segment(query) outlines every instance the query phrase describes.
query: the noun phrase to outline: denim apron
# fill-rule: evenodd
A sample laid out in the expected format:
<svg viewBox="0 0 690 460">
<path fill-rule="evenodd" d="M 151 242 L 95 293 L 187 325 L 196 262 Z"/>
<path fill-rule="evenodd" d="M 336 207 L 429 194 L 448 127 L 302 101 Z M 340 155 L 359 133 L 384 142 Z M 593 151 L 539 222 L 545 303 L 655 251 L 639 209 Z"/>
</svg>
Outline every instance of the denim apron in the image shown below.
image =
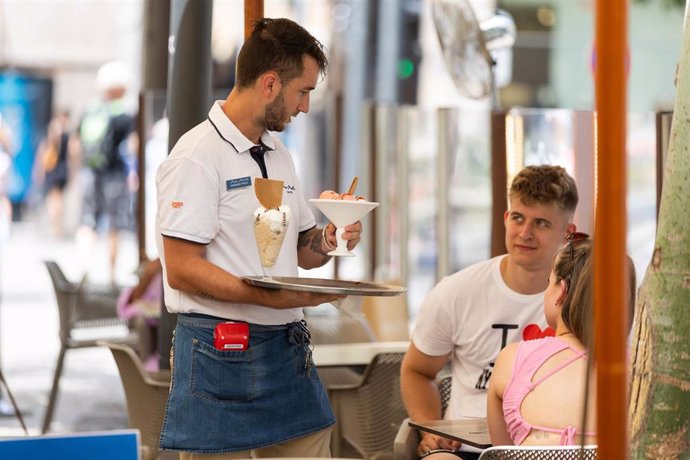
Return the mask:
<svg viewBox="0 0 690 460">
<path fill-rule="evenodd" d="M 225 320 L 198 314 L 178 314 L 174 338 L 172 383 L 160 443 L 161 449 L 201 453 L 218 453 L 242 451 L 274 445 L 322 430 L 334 424 L 335 420 L 327 395 L 311 359 L 309 332 L 303 321 L 278 326 L 250 325 L 249 347 L 243 351 L 220 351 L 213 346 L 213 331 L 216 324 Z"/>
</svg>

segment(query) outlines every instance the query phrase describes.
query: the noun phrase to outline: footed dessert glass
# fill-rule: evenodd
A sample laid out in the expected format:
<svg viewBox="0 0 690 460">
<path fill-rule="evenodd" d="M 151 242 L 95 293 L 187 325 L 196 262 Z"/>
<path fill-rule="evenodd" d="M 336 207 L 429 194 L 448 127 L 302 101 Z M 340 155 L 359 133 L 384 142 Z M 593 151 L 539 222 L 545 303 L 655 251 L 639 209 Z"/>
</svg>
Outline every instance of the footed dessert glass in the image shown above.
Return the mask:
<svg viewBox="0 0 690 460">
<path fill-rule="evenodd" d="M 359 220 L 379 205 L 377 202 L 325 199 L 310 199 L 309 201 L 325 215 L 336 227 L 336 233 L 337 245 L 336 249 L 328 253 L 328 255 L 335 256 L 354 256 L 354 254 L 348 250 L 346 241 L 342 237 L 345 227 Z"/>
</svg>

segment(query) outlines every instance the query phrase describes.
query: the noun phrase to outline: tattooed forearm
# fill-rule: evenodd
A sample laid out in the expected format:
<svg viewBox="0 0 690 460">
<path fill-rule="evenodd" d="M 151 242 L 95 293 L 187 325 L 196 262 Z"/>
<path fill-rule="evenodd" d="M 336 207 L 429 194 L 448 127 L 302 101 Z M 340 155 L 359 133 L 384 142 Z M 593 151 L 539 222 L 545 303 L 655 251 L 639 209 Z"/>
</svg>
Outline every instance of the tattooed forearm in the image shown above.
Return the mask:
<svg viewBox="0 0 690 460">
<path fill-rule="evenodd" d="M 301 248 L 307 248 L 315 254 L 322 256 L 321 263 L 323 264 L 327 262 L 330 258 L 324 250 L 323 247 L 322 233 L 318 226 L 306 232 L 300 234 L 298 241 L 298 250 Z"/>
<path fill-rule="evenodd" d="M 197 290 L 196 293 L 198 295 L 205 298 L 213 300 L 219 300 L 216 298 L 212 295 L 203 291 Z"/>
</svg>

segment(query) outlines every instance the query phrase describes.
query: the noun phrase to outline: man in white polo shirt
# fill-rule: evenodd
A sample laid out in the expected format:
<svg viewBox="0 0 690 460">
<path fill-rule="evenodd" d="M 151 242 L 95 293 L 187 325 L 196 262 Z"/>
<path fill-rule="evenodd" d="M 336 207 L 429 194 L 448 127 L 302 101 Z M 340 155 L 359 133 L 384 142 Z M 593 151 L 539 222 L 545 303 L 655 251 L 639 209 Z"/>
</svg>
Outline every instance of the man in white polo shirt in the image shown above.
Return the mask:
<svg viewBox="0 0 690 460">
<path fill-rule="evenodd" d="M 237 57 L 237 83 L 225 101 L 215 102 L 206 120 L 183 135 L 157 173 L 158 201 L 158 244 L 165 275 L 165 303 L 168 310 L 178 314 L 174 338 L 172 386 L 161 441 L 162 448 L 180 451 L 181 459 L 215 459 L 300 456 L 329 457 L 330 428 L 335 420 L 325 391 L 314 368 L 309 347 L 309 333 L 303 320 L 302 308 L 336 300 L 334 295 L 257 288 L 242 281 L 239 277 L 263 273 L 254 236 L 254 212 L 259 206 L 253 185 L 256 176 L 284 181 L 282 203 L 290 207 L 291 215 L 283 245 L 272 273 L 277 276 L 297 276 L 298 266 L 307 269 L 321 266 L 330 259 L 326 254 L 335 242 L 335 228 L 330 223 L 325 232 L 315 226 L 315 220 L 306 202 L 291 157 L 283 144 L 268 131 L 282 131 L 294 116 L 309 110 L 309 96 L 328 65 L 321 44 L 298 24 L 286 19 L 266 19 L 259 21 Z M 228 351 L 214 345 L 214 328 L 225 321 L 239 322 L 239 348 Z M 351 249 L 360 241 L 361 223 L 348 226 L 344 235 Z"/>
</svg>

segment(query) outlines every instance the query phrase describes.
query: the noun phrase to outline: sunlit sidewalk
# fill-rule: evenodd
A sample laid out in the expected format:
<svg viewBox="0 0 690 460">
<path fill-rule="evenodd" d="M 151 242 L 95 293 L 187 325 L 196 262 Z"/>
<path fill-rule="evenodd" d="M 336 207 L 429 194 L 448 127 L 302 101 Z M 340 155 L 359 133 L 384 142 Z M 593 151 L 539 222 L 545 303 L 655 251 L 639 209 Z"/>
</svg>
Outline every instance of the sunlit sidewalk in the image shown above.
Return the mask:
<svg viewBox="0 0 690 460">
<path fill-rule="evenodd" d="M 71 280 L 78 281 L 84 276 L 84 267 L 90 266 L 89 280 L 103 282 L 109 280 L 105 240 L 100 238 L 93 250 L 88 252 L 88 261 L 81 260 L 75 242 L 69 239 L 51 240 L 45 227 L 35 220 L 12 224 L 10 236 L 0 243 L 0 367 L 23 414 L 30 434 L 39 434 L 47 404 L 59 347 L 57 307 L 51 282 L 43 262 L 50 259 L 57 261 Z M 108 349 L 73 349 L 67 352 L 51 432 L 58 433 L 125 428 L 127 423 L 125 401 L 117 369 Z M 137 265 L 137 245 L 134 233 L 124 233 L 120 247 L 116 278 L 121 283 L 134 282 L 133 272 Z M 0 416 L 0 436 L 24 435 L 19 422 L 13 414 Z M 3 402 L 10 402 L 3 387 Z"/>
</svg>

